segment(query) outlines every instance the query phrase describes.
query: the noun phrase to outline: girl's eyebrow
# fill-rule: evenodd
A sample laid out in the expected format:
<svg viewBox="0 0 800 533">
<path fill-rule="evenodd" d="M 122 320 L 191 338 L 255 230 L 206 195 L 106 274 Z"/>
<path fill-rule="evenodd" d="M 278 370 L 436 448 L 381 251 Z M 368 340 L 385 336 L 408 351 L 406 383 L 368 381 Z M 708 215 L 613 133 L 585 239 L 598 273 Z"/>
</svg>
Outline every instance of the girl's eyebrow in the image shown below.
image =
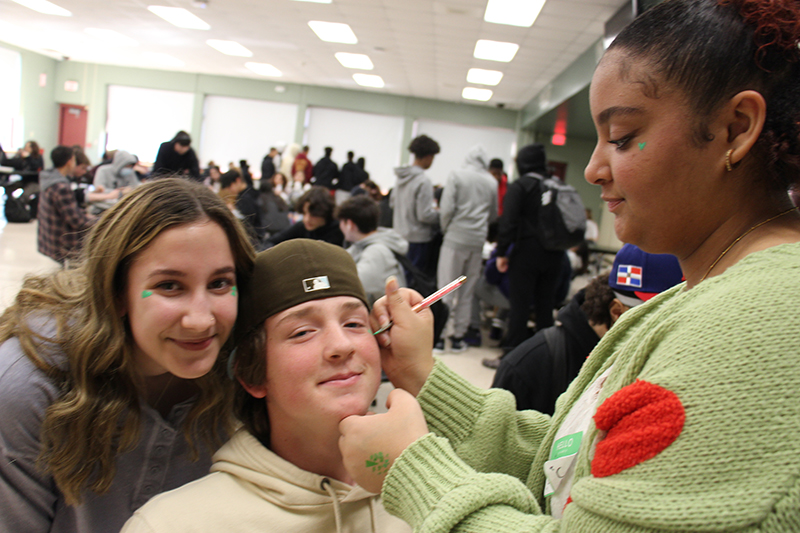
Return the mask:
<svg viewBox="0 0 800 533">
<path fill-rule="evenodd" d="M 170 269 L 159 269 L 151 272 L 148 276 L 150 278 L 161 276 L 183 277 L 187 275 L 183 272 L 178 270 Z"/>
<path fill-rule="evenodd" d="M 150 278 L 161 276 L 184 277 L 188 274 L 182 271 L 173 269 L 159 269 L 151 272 L 147 277 Z M 235 267 L 230 266 L 219 268 L 212 272 L 212 276 L 214 276 L 231 273 L 235 273 Z"/>
<path fill-rule="evenodd" d="M 635 115 L 644 113 L 644 109 L 638 107 L 614 106 L 609 108 L 608 108 L 598 114 L 597 119 L 598 124 L 603 125 L 607 123 L 614 116 L 622 116 Z"/>
</svg>

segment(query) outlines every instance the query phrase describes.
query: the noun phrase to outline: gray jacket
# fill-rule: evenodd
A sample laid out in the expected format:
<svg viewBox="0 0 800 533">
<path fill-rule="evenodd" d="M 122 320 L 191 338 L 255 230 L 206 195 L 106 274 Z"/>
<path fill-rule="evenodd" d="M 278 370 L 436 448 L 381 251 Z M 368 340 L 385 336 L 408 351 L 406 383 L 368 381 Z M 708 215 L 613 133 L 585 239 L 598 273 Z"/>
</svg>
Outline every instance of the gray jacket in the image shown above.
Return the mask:
<svg viewBox="0 0 800 533">
<path fill-rule="evenodd" d="M 385 281 L 390 276 L 396 276 L 400 286 L 407 286 L 403 269 L 398 263 L 393 252 L 403 255 L 407 253 L 409 243 L 391 228 L 379 228 L 376 232 L 351 245 L 347 250 L 353 258 L 356 263 L 359 276 L 367 294 L 370 304 L 385 294 Z"/>
<path fill-rule="evenodd" d="M 57 183 L 63 183 L 70 184 L 69 179 L 63 175 L 55 167 L 41 171 L 39 174 L 39 179 L 40 191 L 43 193 L 51 186 Z"/>
<path fill-rule="evenodd" d="M 489 223 L 497 219 L 497 182 L 488 171 L 488 158 L 482 146 L 478 145 L 472 148 L 467 155 L 463 168 L 450 173 L 440 200 L 440 217 L 444 238 L 443 243 L 455 247 L 469 247 L 475 249 L 482 248 L 487 236 Z"/>
<path fill-rule="evenodd" d="M 413 165 L 405 167 L 396 168 L 397 181 L 390 198 L 390 204 L 393 209 L 393 228 L 410 243 L 423 243 L 430 242 L 435 234 L 439 221 L 439 215 L 434 205 L 433 188 L 432 183 L 422 168 Z"/>
<path fill-rule="evenodd" d="M 137 162 L 137 158 L 133 155 L 125 151 L 119 150 L 115 153 L 112 163 L 98 167 L 93 183 L 95 187 L 101 186 L 108 192 L 121 187 L 129 187 L 134 188 L 140 184 L 138 179 L 135 174 L 125 177 L 120 175 L 120 171 L 126 166 Z M 94 215 L 111 208 L 118 200 L 104 200 L 92 203 L 91 210 Z"/>
<path fill-rule="evenodd" d="M 200 459 L 194 463 L 190 459 L 190 449 L 181 427 L 192 406 L 192 399 L 173 407 L 166 420 L 146 404 L 141 404 L 141 424 L 139 440 L 134 449 L 116 457 L 116 474 L 106 494 L 84 493 L 82 505 L 68 506 L 51 477 L 37 468 L 36 463 L 40 449 L 40 431 L 45 412 L 60 394 L 59 386 L 24 355 L 17 339 L 13 338 L 0 345 L 0 468 L 0 531 L 19 533 L 117 533 L 134 511 L 155 495 L 178 487 L 205 475 L 211 466 L 211 453 L 200 443 Z"/>
</svg>

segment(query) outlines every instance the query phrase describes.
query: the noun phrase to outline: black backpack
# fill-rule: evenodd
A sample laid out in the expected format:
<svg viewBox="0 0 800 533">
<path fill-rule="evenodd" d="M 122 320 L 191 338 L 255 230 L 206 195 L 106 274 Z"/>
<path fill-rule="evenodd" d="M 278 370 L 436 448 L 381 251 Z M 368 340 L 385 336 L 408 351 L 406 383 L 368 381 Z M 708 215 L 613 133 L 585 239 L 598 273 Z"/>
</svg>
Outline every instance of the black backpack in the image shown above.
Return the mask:
<svg viewBox="0 0 800 533">
<path fill-rule="evenodd" d="M 415 266 L 407 256 L 399 254 L 393 251 L 393 254 L 398 262 L 408 275 L 409 273 L 408 287 L 418 292 L 424 297 L 426 297 L 435 292 L 438 288 L 434 279 Z M 445 303 L 440 300 L 429 306 L 434 317 L 434 342 L 438 339 L 440 339 L 449 315 L 449 309 Z"/>
<path fill-rule="evenodd" d="M 4 213 L 7 222 L 12 223 L 26 223 L 31 221 L 32 216 L 27 205 L 21 199 L 17 198 L 10 194 L 6 194 Z"/>
</svg>

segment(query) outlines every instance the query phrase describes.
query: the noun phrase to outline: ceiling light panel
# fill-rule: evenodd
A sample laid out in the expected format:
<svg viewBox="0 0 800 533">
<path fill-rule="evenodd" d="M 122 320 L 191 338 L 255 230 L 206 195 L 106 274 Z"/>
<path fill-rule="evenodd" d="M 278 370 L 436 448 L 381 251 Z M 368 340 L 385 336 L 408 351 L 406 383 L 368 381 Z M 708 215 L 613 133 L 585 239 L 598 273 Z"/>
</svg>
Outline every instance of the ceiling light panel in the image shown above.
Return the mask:
<svg viewBox="0 0 800 533">
<path fill-rule="evenodd" d="M 544 5 L 545 0 L 489 0 L 486 9 L 484 16 L 484 20 L 488 22 L 523 27 L 531 27 L 535 21 Z"/>
<path fill-rule="evenodd" d="M 347 44 L 356 44 L 358 41 L 355 35 L 349 25 L 341 23 L 335 23 L 319 21 L 309 21 L 308 25 L 320 39 L 326 42 L 331 42 Z"/>
<path fill-rule="evenodd" d="M 46 0 L 11 0 L 16 3 L 23 6 L 43 14 L 68 17 L 73 16 L 71 12 L 61 7 Z"/>
<path fill-rule="evenodd" d="M 467 78 L 467 82 L 477 84 L 495 86 L 499 84 L 503 77 L 503 73 L 499 71 L 474 68 L 468 70 Z"/>
<path fill-rule="evenodd" d="M 141 55 L 145 59 L 150 63 L 153 63 L 163 67 L 181 67 L 185 66 L 185 62 L 168 54 L 157 52 L 146 52 Z"/>
<path fill-rule="evenodd" d="M 138 46 L 139 42 L 133 39 L 113 30 L 96 28 L 86 28 L 83 32 L 101 41 L 105 44 L 111 46 Z"/>
<path fill-rule="evenodd" d="M 178 27 L 189 29 L 207 30 L 211 29 L 210 25 L 192 13 L 185 9 L 165 6 L 149 6 L 148 10 L 158 16 L 170 23 Z"/>
<path fill-rule="evenodd" d="M 519 49 L 519 45 L 512 43 L 487 40 L 478 40 L 474 50 L 474 58 L 503 62 L 509 62 L 512 60 Z"/>
<path fill-rule="evenodd" d="M 462 98 L 470 100 L 483 101 L 488 101 L 493 96 L 493 91 L 486 89 L 475 88 L 469 87 L 465 87 L 462 92 Z"/>
<path fill-rule="evenodd" d="M 373 70 L 374 66 L 369 57 L 364 54 L 359 54 L 340 52 L 335 54 L 336 59 L 345 67 L 348 68 L 366 70 Z"/>
<path fill-rule="evenodd" d="M 282 72 L 271 64 L 252 62 L 245 63 L 245 67 L 255 73 L 263 76 L 274 77 L 279 77 L 284 76 Z"/>
<path fill-rule="evenodd" d="M 205 43 L 224 54 L 231 56 L 244 57 L 252 57 L 254 53 L 242 45 L 234 41 L 226 40 L 209 39 Z"/>
<path fill-rule="evenodd" d="M 366 87 L 379 88 L 383 88 L 385 85 L 383 80 L 380 76 L 368 74 L 356 73 L 358 74 L 353 74 L 353 78 L 358 85 Z"/>
</svg>

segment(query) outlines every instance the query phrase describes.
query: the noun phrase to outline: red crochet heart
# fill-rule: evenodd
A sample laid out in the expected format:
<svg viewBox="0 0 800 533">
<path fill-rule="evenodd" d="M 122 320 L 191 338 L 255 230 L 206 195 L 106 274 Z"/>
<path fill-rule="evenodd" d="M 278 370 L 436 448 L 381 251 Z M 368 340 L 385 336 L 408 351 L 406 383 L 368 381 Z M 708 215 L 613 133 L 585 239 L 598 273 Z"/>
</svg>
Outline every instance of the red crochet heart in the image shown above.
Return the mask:
<svg viewBox="0 0 800 533">
<path fill-rule="evenodd" d="M 685 420 L 685 412 L 681 402 L 675 393 L 659 386 L 642 380 L 637 381 L 619 390 L 599 406 L 594 418 L 598 429 L 607 431 L 606 436 L 596 445 L 596 452 L 591 467 L 592 475 L 596 477 L 604 477 L 612 475 L 652 458 L 669 446 L 681 433 Z"/>
</svg>

